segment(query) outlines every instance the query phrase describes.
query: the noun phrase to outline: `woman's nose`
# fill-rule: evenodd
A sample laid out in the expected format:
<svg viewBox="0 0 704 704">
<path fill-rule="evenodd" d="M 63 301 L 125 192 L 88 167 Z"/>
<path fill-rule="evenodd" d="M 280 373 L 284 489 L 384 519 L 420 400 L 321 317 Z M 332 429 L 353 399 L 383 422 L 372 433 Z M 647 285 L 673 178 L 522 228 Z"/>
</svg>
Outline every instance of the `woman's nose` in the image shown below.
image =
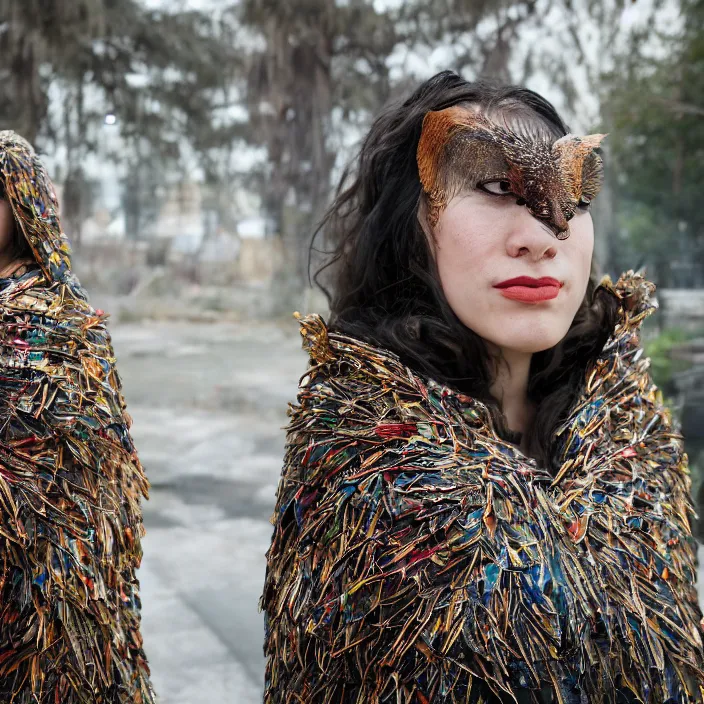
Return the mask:
<svg viewBox="0 0 704 704">
<path fill-rule="evenodd" d="M 533 261 L 540 261 L 544 259 L 553 259 L 557 253 L 556 240 L 555 235 L 547 224 L 542 222 L 531 215 L 526 208 L 521 208 L 522 212 L 517 212 L 515 221 L 506 242 L 506 248 L 508 255 L 515 258 L 526 257 Z"/>
</svg>

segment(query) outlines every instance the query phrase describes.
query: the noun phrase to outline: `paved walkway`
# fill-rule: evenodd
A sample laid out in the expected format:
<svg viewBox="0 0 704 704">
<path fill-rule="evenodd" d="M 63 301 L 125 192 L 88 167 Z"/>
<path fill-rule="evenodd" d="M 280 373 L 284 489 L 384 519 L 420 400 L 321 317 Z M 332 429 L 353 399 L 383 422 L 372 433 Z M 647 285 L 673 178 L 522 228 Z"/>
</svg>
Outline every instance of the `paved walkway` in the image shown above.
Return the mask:
<svg viewBox="0 0 704 704">
<path fill-rule="evenodd" d="M 143 636 L 160 704 L 258 704 L 262 697 L 264 660 L 262 654 L 263 618 L 257 609 L 272 528 L 268 521 L 272 512 L 283 453 L 287 402 L 295 399 L 297 381 L 306 364 L 294 320 L 286 330 L 272 325 L 263 326 L 155 324 L 113 327 L 113 338 L 129 410 L 134 419 L 133 434 L 152 486 L 150 500 L 143 505 L 148 534 L 143 543 L 145 556 L 139 574 L 143 605 Z"/>
</svg>

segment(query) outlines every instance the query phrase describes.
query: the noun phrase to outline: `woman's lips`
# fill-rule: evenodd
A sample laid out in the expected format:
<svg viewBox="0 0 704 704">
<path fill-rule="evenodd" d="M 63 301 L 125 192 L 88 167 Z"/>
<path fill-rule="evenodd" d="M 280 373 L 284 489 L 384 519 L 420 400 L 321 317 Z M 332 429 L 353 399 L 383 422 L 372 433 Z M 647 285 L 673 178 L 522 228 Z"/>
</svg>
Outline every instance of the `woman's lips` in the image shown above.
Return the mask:
<svg viewBox="0 0 704 704">
<path fill-rule="evenodd" d="M 534 288 L 523 286 L 514 286 L 500 289 L 500 294 L 507 298 L 524 302 L 538 302 L 553 299 L 557 297 L 560 290 L 560 286 L 545 286 Z"/>
<path fill-rule="evenodd" d="M 553 299 L 558 296 L 562 283 L 551 277 L 544 277 L 537 279 L 530 277 L 523 276 L 507 280 L 494 286 L 496 287 L 504 297 L 523 302 L 533 303 Z"/>
</svg>

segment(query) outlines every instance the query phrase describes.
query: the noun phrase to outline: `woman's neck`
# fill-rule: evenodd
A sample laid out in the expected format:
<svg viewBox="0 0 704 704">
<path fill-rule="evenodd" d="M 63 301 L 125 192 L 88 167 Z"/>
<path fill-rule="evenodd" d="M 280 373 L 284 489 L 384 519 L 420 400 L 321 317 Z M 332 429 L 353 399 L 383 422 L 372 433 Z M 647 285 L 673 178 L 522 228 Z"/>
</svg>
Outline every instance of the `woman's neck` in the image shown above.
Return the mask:
<svg viewBox="0 0 704 704">
<path fill-rule="evenodd" d="M 495 378 L 490 387 L 490 392 L 500 403 L 509 428 L 514 431 L 524 433 L 529 428 L 533 418 L 535 410 L 534 404 L 528 399 L 528 383 L 532 354 L 509 350 L 502 350 L 502 355 Z"/>
</svg>

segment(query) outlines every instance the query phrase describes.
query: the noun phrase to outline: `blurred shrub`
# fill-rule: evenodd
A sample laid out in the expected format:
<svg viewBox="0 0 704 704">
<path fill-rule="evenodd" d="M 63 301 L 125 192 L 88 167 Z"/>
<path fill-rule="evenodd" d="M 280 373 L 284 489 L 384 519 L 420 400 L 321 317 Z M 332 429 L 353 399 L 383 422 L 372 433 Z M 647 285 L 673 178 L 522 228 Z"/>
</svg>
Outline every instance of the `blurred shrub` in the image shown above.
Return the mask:
<svg viewBox="0 0 704 704">
<path fill-rule="evenodd" d="M 670 328 L 650 336 L 644 336 L 644 347 L 646 355 L 650 358 L 651 362 L 650 370 L 655 383 L 662 391 L 667 400 L 676 394 L 673 378 L 677 372 L 684 371 L 691 367 L 691 363 L 685 360 L 671 358 L 671 353 L 674 348 L 694 338 L 695 334 L 682 328 Z"/>
</svg>

